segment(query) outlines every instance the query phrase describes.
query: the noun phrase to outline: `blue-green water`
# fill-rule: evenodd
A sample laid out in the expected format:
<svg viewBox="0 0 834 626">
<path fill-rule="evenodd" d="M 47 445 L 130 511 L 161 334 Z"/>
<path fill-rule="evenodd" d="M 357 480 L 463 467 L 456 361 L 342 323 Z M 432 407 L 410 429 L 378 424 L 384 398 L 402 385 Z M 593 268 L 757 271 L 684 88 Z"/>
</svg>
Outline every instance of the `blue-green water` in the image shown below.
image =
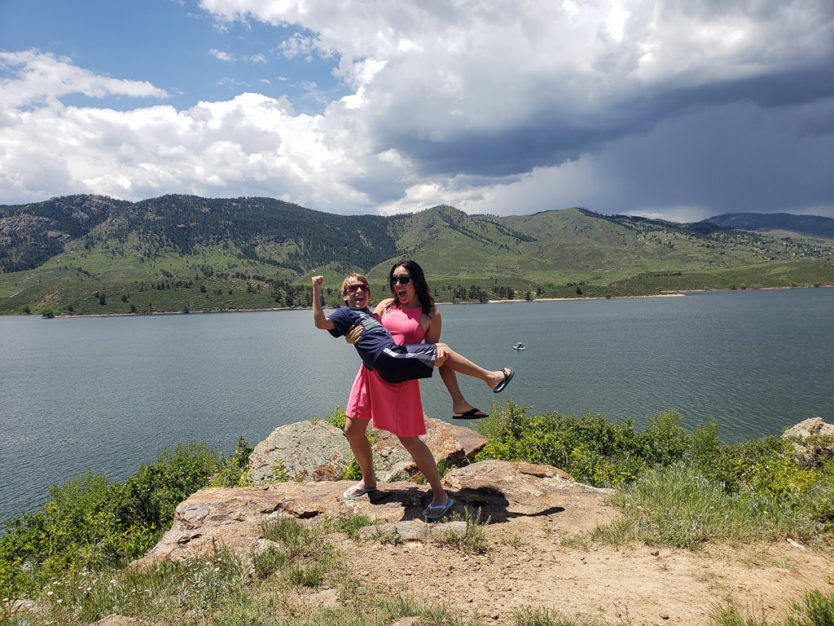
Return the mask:
<svg viewBox="0 0 834 626">
<path fill-rule="evenodd" d="M 48 496 L 48 486 L 89 471 L 122 480 L 168 447 L 195 439 L 229 452 L 241 434 L 253 445 L 283 424 L 325 416 L 337 405 L 344 407 L 359 361 L 352 347 L 313 327 L 310 311 L 43 320 L 35 317 L 0 317 L 0 519 L 37 508 Z M 682 297 L 443 306 L 443 341 L 487 368 L 513 367 L 518 373 L 504 393 L 495 396 L 479 380 L 462 379 L 462 387 L 470 402 L 486 410 L 494 400 L 511 400 L 536 412 L 601 413 L 610 420 L 631 417 L 642 427 L 651 414 L 676 407 L 683 415 L 686 428 L 715 419 L 723 440 L 733 442 L 781 433 L 783 428 L 814 415 L 834 422 L 834 289 L 808 289 L 703 293 Z M 450 421 L 451 406 L 439 376 L 421 383 L 427 415 Z M 529 347 L 521 353 L 511 348 L 519 340 Z"/>
</svg>

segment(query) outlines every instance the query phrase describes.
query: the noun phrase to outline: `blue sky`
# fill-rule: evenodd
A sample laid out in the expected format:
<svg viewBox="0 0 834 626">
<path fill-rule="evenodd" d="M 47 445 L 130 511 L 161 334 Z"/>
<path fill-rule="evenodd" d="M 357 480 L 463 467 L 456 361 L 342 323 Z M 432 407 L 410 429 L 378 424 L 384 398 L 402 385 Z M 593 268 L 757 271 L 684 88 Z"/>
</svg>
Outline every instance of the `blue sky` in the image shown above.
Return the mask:
<svg viewBox="0 0 834 626">
<path fill-rule="evenodd" d="M 74 64 L 96 74 L 138 81 L 147 81 L 167 92 L 166 102 L 181 110 L 195 105 L 200 101 L 219 101 L 233 98 L 242 91 L 256 91 L 275 98 L 288 95 L 300 111 L 318 113 L 327 101 L 345 95 L 346 90 L 331 73 L 338 62 L 338 55 L 300 54 L 288 59 L 280 48 L 281 44 L 304 30 L 288 25 L 274 26 L 255 20 L 219 23 L 195 3 L 180 3 L 173 0 L 145 0 L 141 2 L 115 2 L 108 0 L 65 2 L 54 0 L 0 1 L 0 44 L 5 51 L 35 49 L 71 59 Z M 77 106 L 110 107 L 123 110 L 149 104 L 129 98 L 110 96 L 92 99 L 80 94 L 69 94 L 62 102 Z"/>
<path fill-rule="evenodd" d="M 0 204 L 20 204 L 73 193 L 97 193 L 132 201 L 177 192 L 213 197 L 268 196 L 335 213 L 397 213 L 448 203 L 471 213 L 511 215 L 580 205 L 603 213 L 629 213 L 689 222 L 725 212 L 789 212 L 834 216 L 834 9 L 830 0 L 750 0 L 731 3 L 635 0 L 449 0 L 445 2 L 210 0 L 146 0 L 136 3 L 92 0 L 0 0 Z"/>
</svg>

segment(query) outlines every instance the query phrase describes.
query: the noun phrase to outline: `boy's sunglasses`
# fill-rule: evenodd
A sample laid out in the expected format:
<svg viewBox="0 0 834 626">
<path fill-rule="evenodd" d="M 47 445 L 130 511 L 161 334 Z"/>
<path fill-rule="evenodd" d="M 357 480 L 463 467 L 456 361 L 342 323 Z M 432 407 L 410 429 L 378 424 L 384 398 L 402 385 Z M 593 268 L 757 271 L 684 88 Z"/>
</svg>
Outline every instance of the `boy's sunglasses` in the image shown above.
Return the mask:
<svg viewBox="0 0 834 626">
<path fill-rule="evenodd" d="M 346 287 L 346 291 L 350 293 L 354 293 L 360 289 L 367 291 L 368 289 L 367 285 L 361 284 L 351 284 Z"/>
<path fill-rule="evenodd" d="M 399 283 L 405 285 L 409 284 L 411 277 L 409 276 L 393 276 L 391 279 L 391 284 L 393 285 Z"/>
</svg>

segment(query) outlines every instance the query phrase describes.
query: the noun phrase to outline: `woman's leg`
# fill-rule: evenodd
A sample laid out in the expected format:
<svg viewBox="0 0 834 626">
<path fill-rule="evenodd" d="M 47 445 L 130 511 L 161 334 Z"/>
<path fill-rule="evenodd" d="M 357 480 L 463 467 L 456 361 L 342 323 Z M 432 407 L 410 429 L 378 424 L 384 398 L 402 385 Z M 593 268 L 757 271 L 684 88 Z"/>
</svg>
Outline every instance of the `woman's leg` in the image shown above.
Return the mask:
<svg viewBox="0 0 834 626">
<path fill-rule="evenodd" d="M 354 456 L 356 459 L 362 474 L 362 480 L 355 486 L 361 489 L 372 489 L 376 488 L 376 479 L 373 467 L 373 457 L 371 447 L 366 435 L 366 431 L 370 420 L 356 419 L 347 416 L 344 431 Z"/>
<path fill-rule="evenodd" d="M 479 366 L 450 348 L 446 344 L 437 343 L 437 358 L 434 364 L 438 367 L 447 366 L 457 372 L 483 380 L 492 390 L 505 379 L 505 370 L 491 371 L 487 370 Z M 512 371 L 507 368 L 508 373 Z"/>
<path fill-rule="evenodd" d="M 446 505 L 449 499 L 448 496 L 442 486 L 437 464 L 427 445 L 418 437 L 399 437 L 400 441 L 412 457 L 420 470 L 426 478 L 431 487 L 432 493 L 432 501 L 430 506 L 434 508 L 440 508 Z"/>
</svg>

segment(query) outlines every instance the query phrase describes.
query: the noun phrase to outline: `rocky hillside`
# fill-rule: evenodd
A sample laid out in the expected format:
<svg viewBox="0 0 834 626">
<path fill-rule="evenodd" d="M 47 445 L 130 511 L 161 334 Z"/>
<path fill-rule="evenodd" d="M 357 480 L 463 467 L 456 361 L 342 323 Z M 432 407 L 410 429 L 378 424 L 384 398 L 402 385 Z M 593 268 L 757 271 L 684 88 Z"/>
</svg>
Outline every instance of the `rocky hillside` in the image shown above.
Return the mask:
<svg viewBox="0 0 834 626">
<path fill-rule="evenodd" d="M 575 208 L 517 216 L 469 215 L 452 207 L 438 206 L 415 214 L 386 217 L 333 215 L 268 198 L 211 199 L 176 195 L 131 203 L 94 196 L 71 196 L 28 205 L 0 206 L 0 313 L 40 312 L 102 314 L 309 306 L 309 276 L 322 272 L 333 285 L 348 271 L 363 271 L 374 281 L 382 281 L 393 260 L 411 256 L 424 266 L 439 299 L 453 301 L 588 295 L 641 295 L 667 289 L 723 288 L 739 283 L 753 287 L 834 284 L 834 242 L 777 237 L 703 223 L 687 225 L 625 216 L 606 216 Z M 339 303 L 332 292 L 328 304 Z"/>
</svg>

